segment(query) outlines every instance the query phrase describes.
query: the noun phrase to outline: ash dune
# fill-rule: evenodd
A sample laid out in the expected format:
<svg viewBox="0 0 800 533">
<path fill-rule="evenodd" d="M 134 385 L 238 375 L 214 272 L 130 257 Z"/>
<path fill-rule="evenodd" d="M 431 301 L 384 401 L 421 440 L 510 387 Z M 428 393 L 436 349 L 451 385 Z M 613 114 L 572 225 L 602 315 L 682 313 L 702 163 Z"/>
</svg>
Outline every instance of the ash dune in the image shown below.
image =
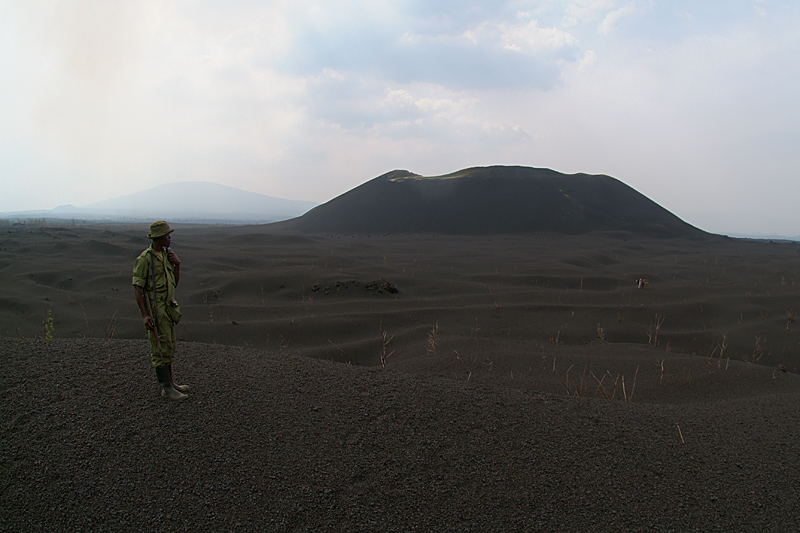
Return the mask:
<svg viewBox="0 0 800 533">
<path fill-rule="evenodd" d="M 592 347 L 622 362 L 624 354 L 632 354 L 631 361 L 646 360 L 649 374 L 656 371 L 655 360 L 678 361 L 678 354 L 704 361 L 754 361 L 771 368 L 800 369 L 800 339 L 796 338 L 800 249 L 797 244 L 738 240 L 704 234 L 699 238 L 652 238 L 631 233 L 543 234 L 494 236 L 329 236 L 273 234 L 269 225 L 233 227 L 177 225 L 172 246 L 184 261 L 178 299 L 185 315 L 177 331 L 181 340 L 257 347 L 365 366 L 380 366 L 380 328 L 392 334 L 390 367 L 439 372 L 457 378 L 531 375 L 532 361 L 544 352 L 579 353 Z M 0 336 L 41 337 L 43 315 L 51 309 L 58 338 L 140 338 L 143 334 L 129 288 L 132 261 L 147 244 L 147 226 L 49 227 L 14 225 L 0 233 L 0 283 L 4 288 L 0 313 Z M 444 357 L 429 358 L 426 347 L 431 329 L 437 328 L 437 352 Z M 397 294 L 378 289 L 383 279 L 398 289 Z M 635 281 L 642 276 L 649 280 L 648 290 L 636 289 Z M 632 375 L 636 364 L 621 364 Z M 485 367 L 473 363 L 477 359 L 493 363 Z M 508 368 L 494 375 L 487 369 Z M 563 389 L 558 381 L 551 393 Z"/>
<path fill-rule="evenodd" d="M 366 234 L 426 233 L 464 235 L 516 234 L 544 231 L 567 234 L 580 234 L 596 231 L 617 231 L 665 237 L 699 237 L 703 233 L 628 186 L 611 177 L 581 174 L 565 175 L 552 170 L 524 167 L 493 166 L 465 169 L 445 176 L 425 177 L 399 169 L 373 179 L 295 219 L 274 225 L 276 229 L 287 232 Z"/>
</svg>

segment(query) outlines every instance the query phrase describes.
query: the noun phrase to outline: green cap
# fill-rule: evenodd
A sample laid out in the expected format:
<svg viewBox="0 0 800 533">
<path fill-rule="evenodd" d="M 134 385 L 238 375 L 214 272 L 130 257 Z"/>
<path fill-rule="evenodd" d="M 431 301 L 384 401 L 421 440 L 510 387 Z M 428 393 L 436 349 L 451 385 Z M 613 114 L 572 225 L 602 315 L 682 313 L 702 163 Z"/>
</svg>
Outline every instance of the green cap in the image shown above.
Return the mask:
<svg viewBox="0 0 800 533">
<path fill-rule="evenodd" d="M 147 238 L 154 239 L 170 234 L 174 231 L 170 227 L 166 221 L 161 220 L 153 222 L 150 226 L 150 233 Z"/>
</svg>

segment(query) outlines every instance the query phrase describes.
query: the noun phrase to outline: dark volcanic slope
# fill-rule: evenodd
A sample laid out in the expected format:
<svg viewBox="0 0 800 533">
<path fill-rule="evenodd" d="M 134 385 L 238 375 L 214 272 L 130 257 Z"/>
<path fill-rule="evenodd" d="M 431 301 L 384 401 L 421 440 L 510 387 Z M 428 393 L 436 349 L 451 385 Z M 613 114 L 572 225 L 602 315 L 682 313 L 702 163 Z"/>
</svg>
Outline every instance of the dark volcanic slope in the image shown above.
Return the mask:
<svg viewBox="0 0 800 533">
<path fill-rule="evenodd" d="M 798 375 L 780 373 L 774 380 L 769 369 L 735 362 L 724 380 L 729 389 L 752 390 L 738 398 L 682 405 L 634 403 L 543 394 L 389 370 L 367 369 L 250 349 L 183 343 L 177 377 L 192 387 L 188 400 L 171 404 L 159 396 L 146 353 L 146 341 L 0 339 L 0 531 L 205 532 L 573 532 L 577 531 L 672 532 L 788 532 L 800 530 L 800 408 Z"/>
<path fill-rule="evenodd" d="M 424 177 L 400 169 L 378 177 L 312 210 L 299 218 L 276 225 L 276 229 L 313 233 L 434 233 L 460 235 L 514 234 L 543 231 L 571 234 L 580 234 L 592 231 L 628 231 L 666 237 L 701 235 L 701 231 L 688 224 L 630 187 L 611 177 L 581 174 L 565 175 L 552 170 L 523 167 L 492 166 L 471 168 L 444 176 Z"/>
</svg>

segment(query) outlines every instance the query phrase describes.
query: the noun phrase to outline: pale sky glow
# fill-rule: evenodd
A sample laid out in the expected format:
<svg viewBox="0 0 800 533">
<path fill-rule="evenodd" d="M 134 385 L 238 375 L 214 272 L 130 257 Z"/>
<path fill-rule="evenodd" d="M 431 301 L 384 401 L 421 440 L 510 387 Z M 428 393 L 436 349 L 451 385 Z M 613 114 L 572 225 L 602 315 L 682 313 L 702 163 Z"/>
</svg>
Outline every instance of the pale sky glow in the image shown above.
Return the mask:
<svg viewBox="0 0 800 533">
<path fill-rule="evenodd" d="M 720 233 L 800 235 L 800 60 L 800 2 L 765 0 L 540 0 L 188 1 L 0 0 L 0 212 L 50 208 L 65 204 L 83 205 L 175 181 L 211 181 L 272 196 L 323 202 L 391 169 L 405 169 L 424 175 L 443 174 L 467 167 L 504 164 L 613 175 L 698 227 Z"/>
</svg>

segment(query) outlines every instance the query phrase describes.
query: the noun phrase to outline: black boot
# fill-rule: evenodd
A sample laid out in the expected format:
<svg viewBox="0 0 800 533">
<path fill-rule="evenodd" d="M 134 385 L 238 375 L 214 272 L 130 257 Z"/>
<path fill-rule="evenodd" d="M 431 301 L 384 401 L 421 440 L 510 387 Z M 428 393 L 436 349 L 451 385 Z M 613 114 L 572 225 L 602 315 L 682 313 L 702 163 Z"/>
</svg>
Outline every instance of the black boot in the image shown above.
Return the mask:
<svg viewBox="0 0 800 533">
<path fill-rule="evenodd" d="M 162 396 L 171 400 L 182 400 L 189 397 L 176 390 L 172 387 L 169 367 L 165 365 L 156 367 L 155 368 L 158 381 L 162 388 Z"/>
<path fill-rule="evenodd" d="M 170 381 L 173 388 L 181 393 L 187 393 L 190 389 L 188 385 L 179 385 L 175 384 L 172 369 L 171 363 L 166 365 L 169 370 Z"/>
</svg>

